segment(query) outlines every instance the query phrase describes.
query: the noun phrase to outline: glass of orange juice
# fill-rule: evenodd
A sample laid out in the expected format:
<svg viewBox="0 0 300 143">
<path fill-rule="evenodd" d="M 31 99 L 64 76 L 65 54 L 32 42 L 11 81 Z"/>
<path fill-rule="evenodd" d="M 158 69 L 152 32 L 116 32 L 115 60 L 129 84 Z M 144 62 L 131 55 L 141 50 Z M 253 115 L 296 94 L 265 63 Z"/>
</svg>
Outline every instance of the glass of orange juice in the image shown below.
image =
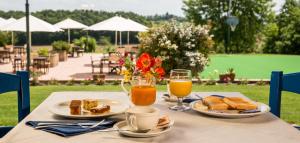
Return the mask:
<svg viewBox="0 0 300 143">
<path fill-rule="evenodd" d="M 169 84 L 169 89 L 170 93 L 178 98 L 178 101 L 176 106 L 170 107 L 170 109 L 178 111 L 184 111 L 189 109 L 189 107 L 184 105 L 182 101 L 184 97 L 188 96 L 191 93 L 192 89 L 192 83 L 191 72 L 190 70 L 180 69 L 173 69 L 175 70 L 171 70 Z"/>
<path fill-rule="evenodd" d="M 124 91 L 129 94 L 131 102 L 136 106 L 148 106 L 154 104 L 154 103 L 156 100 L 156 95 L 155 78 L 153 77 L 146 77 L 148 78 L 141 76 L 133 76 L 131 82 L 130 80 L 131 88 L 130 92 L 129 93 L 123 85 L 122 86 Z"/>
</svg>

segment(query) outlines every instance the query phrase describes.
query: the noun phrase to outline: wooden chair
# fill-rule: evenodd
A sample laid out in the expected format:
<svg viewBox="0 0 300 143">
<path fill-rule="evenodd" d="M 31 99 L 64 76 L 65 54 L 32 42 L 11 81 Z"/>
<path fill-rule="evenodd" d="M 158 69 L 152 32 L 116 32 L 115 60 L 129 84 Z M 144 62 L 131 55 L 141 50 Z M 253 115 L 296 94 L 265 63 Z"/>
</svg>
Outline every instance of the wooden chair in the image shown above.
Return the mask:
<svg viewBox="0 0 300 143">
<path fill-rule="evenodd" d="M 26 71 L 18 71 L 16 75 L 4 73 L 0 73 L 0 94 L 12 91 L 17 91 L 18 95 L 18 120 L 19 122 L 25 118 L 30 112 L 30 99 L 29 80 L 29 73 Z M 6 127 L 0 126 L 0 138 L 4 136 L 7 132 L 11 130 L 14 127 Z"/>
<path fill-rule="evenodd" d="M 120 57 L 120 53 L 118 52 L 109 52 L 108 63 L 108 68 L 110 73 L 117 72 L 119 70 L 121 70 L 122 66 L 121 67 L 119 63 Z"/>
<path fill-rule="evenodd" d="M 93 69 L 97 68 L 101 68 L 101 67 L 100 64 L 101 66 L 100 60 L 96 60 L 92 58 L 94 57 L 90 56 L 91 60 L 92 73 L 93 73 L 96 71 Z"/>
<path fill-rule="evenodd" d="M 37 58 L 33 58 L 33 64 L 32 64 L 34 69 L 35 69 L 45 74 L 49 72 L 50 64 L 49 57 L 35 57 Z"/>
<path fill-rule="evenodd" d="M 297 73 L 285 74 L 284 75 L 282 71 L 273 71 L 271 75 L 270 87 L 270 91 L 269 104 L 271 108 L 271 111 L 269 111 L 278 117 L 280 117 L 281 101 L 281 92 L 283 91 L 287 91 L 295 93 L 300 94 L 300 72 Z M 298 128 L 299 130 L 299 126 L 295 128 Z"/>
</svg>

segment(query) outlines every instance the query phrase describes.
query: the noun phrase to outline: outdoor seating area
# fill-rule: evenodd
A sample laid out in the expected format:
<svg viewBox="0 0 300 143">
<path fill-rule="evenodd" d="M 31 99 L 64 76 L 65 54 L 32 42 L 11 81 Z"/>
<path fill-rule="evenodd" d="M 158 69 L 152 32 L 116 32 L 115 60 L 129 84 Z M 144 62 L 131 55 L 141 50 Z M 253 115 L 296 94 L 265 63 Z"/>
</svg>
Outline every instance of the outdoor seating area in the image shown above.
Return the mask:
<svg viewBox="0 0 300 143">
<path fill-rule="evenodd" d="M 212 1 L 202 0 L 140 0 L 136 1 L 120 0 L 116 3 L 112 1 L 100 1 L 60 0 L 59 2 L 43 0 L 27 0 L 23 1 L 0 1 L 0 143 L 78 143 L 82 142 L 91 143 L 103 142 L 108 143 L 300 143 L 300 54 L 299 31 L 300 0 L 241 1 L 237 0 L 216 0 Z"/>
</svg>

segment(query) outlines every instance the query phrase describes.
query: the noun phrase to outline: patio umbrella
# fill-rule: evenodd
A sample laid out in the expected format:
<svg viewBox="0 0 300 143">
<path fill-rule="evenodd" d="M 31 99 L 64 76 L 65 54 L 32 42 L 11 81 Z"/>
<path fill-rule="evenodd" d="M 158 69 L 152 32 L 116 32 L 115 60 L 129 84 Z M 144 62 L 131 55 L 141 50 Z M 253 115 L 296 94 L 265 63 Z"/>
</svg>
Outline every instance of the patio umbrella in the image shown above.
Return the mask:
<svg viewBox="0 0 300 143">
<path fill-rule="evenodd" d="M 4 24 L 5 24 L 5 23 L 7 20 L 0 17 L 0 26 Z"/>
<path fill-rule="evenodd" d="M 16 21 L 16 19 L 12 17 L 6 20 L 6 21 L 1 24 L 0 23 L 0 27 L 3 27 L 4 26 L 12 23 Z M 11 31 L 11 42 L 12 46 L 14 42 L 14 33 L 15 32 Z M 1 29 L 2 28 L 0 28 L 0 29 Z"/>
<path fill-rule="evenodd" d="M 117 33 L 119 30 L 120 34 L 120 45 L 122 44 L 121 41 L 121 32 L 125 31 L 143 31 L 147 29 L 144 29 L 142 30 L 142 27 L 135 22 L 131 20 L 129 20 L 119 16 L 115 16 L 106 20 L 95 24 L 85 29 L 85 30 L 102 31 L 115 31 L 115 43 L 117 46 Z"/>
<path fill-rule="evenodd" d="M 143 32 L 147 31 L 148 27 L 145 26 L 130 19 L 127 19 L 128 23 L 129 26 L 130 24 L 130 27 L 128 27 L 127 34 L 127 43 L 129 46 L 129 39 L 130 41 L 129 36 L 130 38 L 129 33 L 130 31 L 134 31 Z"/>
<path fill-rule="evenodd" d="M 61 29 L 54 26 L 47 22 L 35 17 L 31 15 L 30 16 L 30 22 L 29 20 L 30 26 L 30 33 L 33 32 L 55 32 L 62 31 Z M 0 30 L 7 31 L 15 31 L 26 32 L 26 17 L 23 17 L 11 23 L 0 27 Z M 29 43 L 31 44 L 31 33 L 29 38 L 30 42 Z"/>
<path fill-rule="evenodd" d="M 69 18 L 68 18 L 64 20 L 55 24 L 54 26 L 55 26 L 62 29 L 67 29 L 68 33 L 68 42 L 70 45 L 70 29 L 83 29 L 89 27 L 83 24 L 73 20 Z"/>
</svg>

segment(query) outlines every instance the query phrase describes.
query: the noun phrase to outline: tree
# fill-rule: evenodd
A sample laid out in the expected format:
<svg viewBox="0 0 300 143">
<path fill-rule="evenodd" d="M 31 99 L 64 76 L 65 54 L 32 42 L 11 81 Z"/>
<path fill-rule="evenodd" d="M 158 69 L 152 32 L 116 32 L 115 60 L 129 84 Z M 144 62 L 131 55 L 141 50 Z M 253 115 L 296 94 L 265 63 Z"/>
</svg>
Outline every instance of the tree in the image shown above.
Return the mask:
<svg viewBox="0 0 300 143">
<path fill-rule="evenodd" d="M 231 14 L 237 17 L 240 21 L 235 30 L 231 32 L 230 47 L 229 51 L 233 53 L 246 52 L 253 52 L 254 48 L 255 48 L 256 36 L 261 32 L 264 25 L 269 19 L 273 12 L 272 9 L 273 4 L 271 0 L 232 0 Z M 219 52 L 224 52 L 224 41 L 228 27 L 228 26 L 225 22 L 227 15 L 228 10 L 229 0 L 185 0 L 183 9 L 187 17 L 187 19 L 197 24 L 206 24 L 209 20 L 213 26 L 212 33 L 214 36 L 215 46 L 215 50 Z"/>
<path fill-rule="evenodd" d="M 278 27 L 277 34 L 272 35 L 269 39 L 268 41 L 269 45 L 265 48 L 265 52 L 273 53 L 294 54 L 300 54 L 300 0 L 286 0 L 286 2 L 281 10 L 281 13 L 277 16 L 276 21 Z"/>
</svg>

